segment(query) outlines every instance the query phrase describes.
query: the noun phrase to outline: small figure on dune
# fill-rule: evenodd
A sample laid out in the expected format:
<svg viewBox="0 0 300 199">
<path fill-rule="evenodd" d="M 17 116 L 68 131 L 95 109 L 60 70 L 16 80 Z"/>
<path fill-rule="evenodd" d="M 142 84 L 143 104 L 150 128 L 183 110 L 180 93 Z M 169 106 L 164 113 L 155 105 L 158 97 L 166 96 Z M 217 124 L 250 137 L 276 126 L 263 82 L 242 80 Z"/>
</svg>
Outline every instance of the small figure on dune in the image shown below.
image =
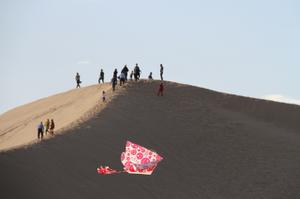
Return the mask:
<svg viewBox="0 0 300 199">
<path fill-rule="evenodd" d="M 163 96 L 164 86 L 162 82 L 159 86 L 159 90 L 158 91 L 157 96 Z"/>
<path fill-rule="evenodd" d="M 128 65 L 125 65 L 122 70 L 121 73 L 124 73 L 125 77 L 125 81 L 127 81 L 128 72 L 129 70 L 127 66 Z"/>
<path fill-rule="evenodd" d="M 124 85 L 126 80 L 126 76 L 123 72 L 121 73 L 119 79 L 120 77 L 120 86 Z"/>
<path fill-rule="evenodd" d="M 101 69 L 100 74 L 98 81 L 99 85 L 101 82 L 101 80 L 103 84 L 104 82 L 104 74 L 103 69 Z"/>
<path fill-rule="evenodd" d="M 105 102 L 106 100 L 106 98 L 105 91 L 102 91 L 102 101 Z"/>
<path fill-rule="evenodd" d="M 140 75 L 141 71 L 137 63 L 136 64 L 136 65 L 134 69 L 134 77 L 135 81 L 136 81 L 140 79 Z"/>
<path fill-rule="evenodd" d="M 117 76 L 118 72 L 116 68 L 113 73 L 113 78 L 116 78 L 117 80 Z"/>
<path fill-rule="evenodd" d="M 54 135 L 55 124 L 53 119 L 51 119 L 50 124 L 50 131 L 49 131 L 51 135 Z"/>
<path fill-rule="evenodd" d="M 160 75 L 162 82 L 163 80 L 163 71 L 164 69 L 162 64 L 160 64 Z"/>
<path fill-rule="evenodd" d="M 43 122 L 39 122 L 41 123 L 39 124 L 37 129 L 38 131 L 38 139 L 43 139 L 44 127 Z"/>
<path fill-rule="evenodd" d="M 151 71 L 148 77 L 149 80 L 153 80 L 152 73 Z"/>
<path fill-rule="evenodd" d="M 130 78 L 130 79 L 132 82 L 133 78 L 134 73 L 135 72 L 131 71 Z"/>
<path fill-rule="evenodd" d="M 111 81 L 112 85 L 113 91 L 115 91 L 115 88 L 117 84 L 117 77 L 113 77 Z"/>
<path fill-rule="evenodd" d="M 49 119 L 47 119 L 44 124 L 45 130 L 45 132 L 46 136 L 49 131 L 49 127 L 50 123 Z"/>
<path fill-rule="evenodd" d="M 76 73 L 75 79 L 77 84 L 76 88 L 80 88 L 80 84 L 83 82 L 81 82 L 79 73 L 77 71 L 77 75 Z"/>
</svg>

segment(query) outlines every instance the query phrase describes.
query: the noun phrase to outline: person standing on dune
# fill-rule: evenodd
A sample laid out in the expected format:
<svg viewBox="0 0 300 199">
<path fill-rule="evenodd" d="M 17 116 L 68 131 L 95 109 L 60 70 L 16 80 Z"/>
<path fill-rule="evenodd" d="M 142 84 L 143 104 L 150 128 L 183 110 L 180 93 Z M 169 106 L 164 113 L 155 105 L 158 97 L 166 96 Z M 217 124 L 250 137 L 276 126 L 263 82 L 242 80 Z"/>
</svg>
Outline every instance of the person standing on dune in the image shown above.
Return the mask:
<svg viewBox="0 0 300 199">
<path fill-rule="evenodd" d="M 45 130 L 45 132 L 46 136 L 49 130 L 49 127 L 50 123 L 49 119 L 47 119 L 44 124 Z"/>
<path fill-rule="evenodd" d="M 50 131 L 49 131 L 51 135 L 54 135 L 54 132 L 55 124 L 53 119 L 51 119 L 50 124 Z"/>
<path fill-rule="evenodd" d="M 43 139 L 44 127 L 43 122 L 39 122 L 41 123 L 39 124 L 37 129 L 38 131 L 38 139 Z"/>
<path fill-rule="evenodd" d="M 100 76 L 98 80 L 99 85 L 101 82 L 101 80 L 103 84 L 104 82 L 104 73 L 102 68 L 100 72 Z"/>
<path fill-rule="evenodd" d="M 117 79 L 117 76 L 118 72 L 116 68 L 113 73 L 113 78 Z"/>
<path fill-rule="evenodd" d="M 127 65 L 125 65 L 122 70 L 121 73 L 123 73 L 125 76 L 125 81 L 127 82 L 128 73 L 129 69 L 128 69 Z"/>
<path fill-rule="evenodd" d="M 152 73 L 151 71 L 148 77 L 149 80 L 153 80 Z"/>
<path fill-rule="evenodd" d="M 163 71 L 164 69 L 162 64 L 160 64 L 160 73 L 161 81 L 163 81 Z"/>
<path fill-rule="evenodd" d="M 113 91 L 115 91 L 115 88 L 117 84 L 117 77 L 113 77 L 111 81 L 112 85 Z"/>
<path fill-rule="evenodd" d="M 137 63 L 136 64 L 136 65 L 134 69 L 134 77 L 135 81 L 136 81 L 140 79 L 140 75 L 141 71 Z"/>
<path fill-rule="evenodd" d="M 76 76 L 75 77 L 76 82 L 77 84 L 76 88 L 80 88 L 80 84 L 81 82 L 79 73 L 77 72 Z"/>
</svg>

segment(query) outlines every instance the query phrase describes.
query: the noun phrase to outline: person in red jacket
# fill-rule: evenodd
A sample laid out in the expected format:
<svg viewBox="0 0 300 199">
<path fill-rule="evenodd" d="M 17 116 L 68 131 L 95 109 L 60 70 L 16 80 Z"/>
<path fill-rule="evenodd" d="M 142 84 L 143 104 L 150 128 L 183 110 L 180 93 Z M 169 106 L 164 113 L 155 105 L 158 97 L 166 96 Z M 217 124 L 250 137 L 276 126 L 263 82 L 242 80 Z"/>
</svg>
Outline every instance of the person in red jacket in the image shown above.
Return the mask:
<svg viewBox="0 0 300 199">
<path fill-rule="evenodd" d="M 164 86 L 162 82 L 159 86 L 159 90 L 158 91 L 157 96 L 163 96 Z"/>
</svg>

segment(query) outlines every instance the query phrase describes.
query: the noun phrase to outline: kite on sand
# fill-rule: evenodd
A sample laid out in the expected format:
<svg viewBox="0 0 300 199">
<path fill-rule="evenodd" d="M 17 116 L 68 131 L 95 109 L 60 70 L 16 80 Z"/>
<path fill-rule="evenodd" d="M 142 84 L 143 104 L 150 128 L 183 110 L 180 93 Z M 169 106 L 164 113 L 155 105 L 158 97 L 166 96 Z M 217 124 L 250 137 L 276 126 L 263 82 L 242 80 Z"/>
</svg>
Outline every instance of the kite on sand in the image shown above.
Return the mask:
<svg viewBox="0 0 300 199">
<path fill-rule="evenodd" d="M 101 165 L 98 169 L 97 167 L 97 172 L 104 175 L 111 174 L 126 172 L 130 174 L 136 174 L 151 175 L 154 170 L 157 166 L 157 165 L 163 158 L 155 152 L 152 151 L 134 143 L 127 141 L 126 143 L 125 152 L 122 152 L 121 157 L 121 161 L 124 166 L 124 170 L 123 171 L 119 171 L 112 169 L 107 166 L 103 167 Z"/>
</svg>

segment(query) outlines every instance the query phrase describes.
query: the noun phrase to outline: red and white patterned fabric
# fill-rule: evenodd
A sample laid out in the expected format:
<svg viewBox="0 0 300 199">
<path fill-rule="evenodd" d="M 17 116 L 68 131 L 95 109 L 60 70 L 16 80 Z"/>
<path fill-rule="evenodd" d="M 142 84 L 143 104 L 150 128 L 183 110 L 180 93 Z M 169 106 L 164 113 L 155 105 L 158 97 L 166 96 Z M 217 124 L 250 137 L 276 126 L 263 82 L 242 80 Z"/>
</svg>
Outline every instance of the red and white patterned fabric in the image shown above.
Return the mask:
<svg viewBox="0 0 300 199">
<path fill-rule="evenodd" d="M 111 169 L 108 167 L 102 167 L 102 166 L 97 169 L 98 173 L 103 175 L 117 173 L 123 172 L 127 172 L 131 174 L 136 174 L 151 175 L 157 165 L 163 158 L 155 152 L 136 144 L 129 141 L 126 142 L 125 150 L 126 151 L 121 154 L 121 161 L 124 166 L 124 171 L 118 171 Z"/>
<path fill-rule="evenodd" d="M 153 171 L 156 167 L 157 165 L 163 158 L 156 153 L 146 148 L 136 144 L 129 141 L 127 141 L 126 144 L 125 153 L 124 151 L 121 155 L 121 161 L 124 166 L 124 170 L 129 173 L 134 174 L 140 174 L 151 175 Z"/>
</svg>

